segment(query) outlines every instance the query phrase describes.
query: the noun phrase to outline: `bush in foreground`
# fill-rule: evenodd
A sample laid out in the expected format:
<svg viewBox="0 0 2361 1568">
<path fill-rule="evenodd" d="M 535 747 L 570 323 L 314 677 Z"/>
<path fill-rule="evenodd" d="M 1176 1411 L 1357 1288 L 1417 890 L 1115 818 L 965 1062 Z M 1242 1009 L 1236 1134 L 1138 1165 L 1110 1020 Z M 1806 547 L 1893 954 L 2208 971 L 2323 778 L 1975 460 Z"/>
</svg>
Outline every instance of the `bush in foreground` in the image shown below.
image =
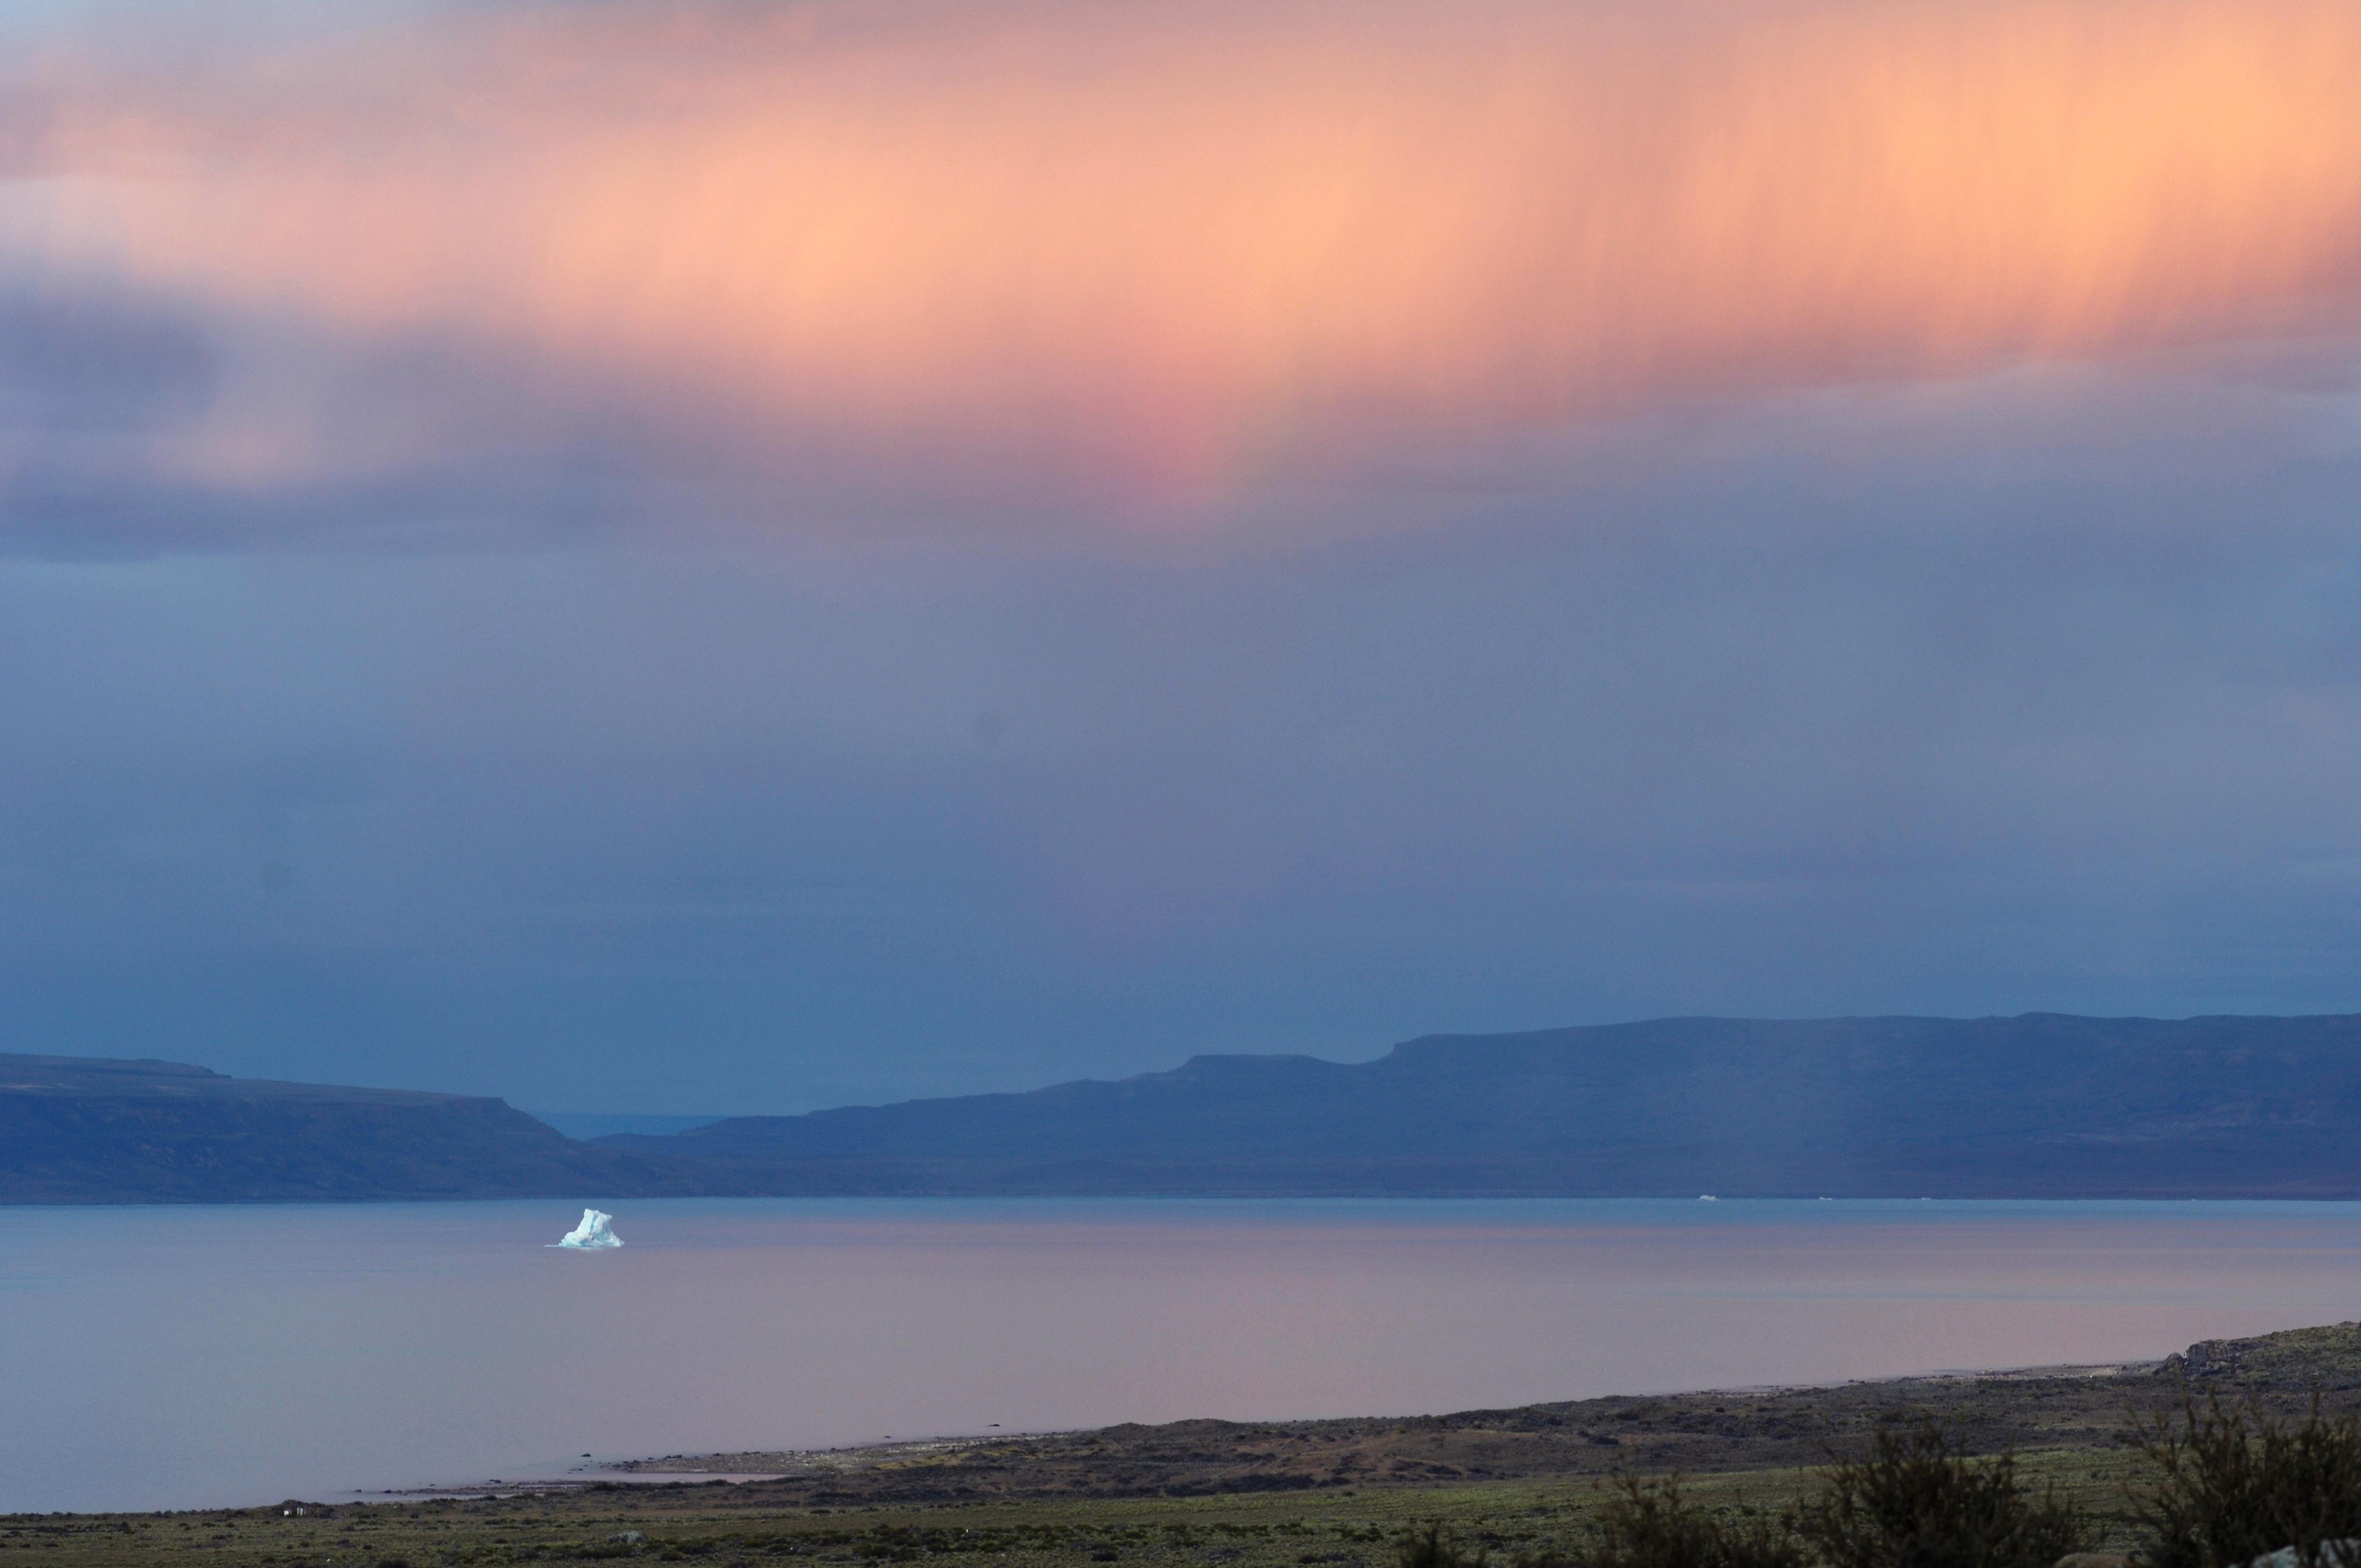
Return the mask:
<svg viewBox="0 0 2361 1568">
<path fill-rule="evenodd" d="M 1785 1523 L 1749 1511 L 1733 1518 L 1707 1512 L 1690 1506 L 1682 1496 L 1678 1477 L 1645 1482 L 1626 1476 L 1617 1484 L 1617 1492 L 1594 1520 L 1595 1538 L 1579 1561 L 1580 1568 L 1806 1568 L 1803 1548 Z"/>
<path fill-rule="evenodd" d="M 1651 1480 L 1623 1477 L 1592 1522 L 1590 1539 L 1570 1554 L 1521 1564 L 1517 1568 L 2052 1568 L 2060 1557 L 2088 1546 L 2093 1532 L 2084 1516 L 2050 1492 L 2037 1493 L 2019 1482 L 2013 1457 L 1972 1458 L 1942 1428 L 1927 1425 L 1904 1431 L 1881 1430 L 1863 1456 L 1825 1471 L 1817 1495 L 1792 1513 L 1773 1519 L 1749 1510 L 1708 1511 L 1688 1502 L 1677 1477 Z M 1401 1539 L 1399 1568 L 1482 1568 L 1484 1553 L 1458 1546 L 1437 1524 Z"/>
<path fill-rule="evenodd" d="M 2316 1395 L 2306 1419 L 2291 1425 L 2261 1409 L 2225 1409 L 2217 1395 L 2202 1407 L 2186 1400 L 2179 1421 L 2162 1415 L 2144 1435 L 2141 1447 L 2161 1474 L 2155 1490 L 2140 1506 L 2148 1538 L 2138 1557 L 2145 1568 L 2226 1568 L 2292 1546 L 2306 1565 L 2322 1562 L 2324 1544 L 2361 1539 L 2361 1420 L 2351 1414 L 2323 1418 Z"/>
<path fill-rule="evenodd" d="M 1835 1568 L 2051 1568 L 2062 1556 L 2086 1549 L 2095 1533 L 2085 1515 L 2050 1490 L 2037 1493 L 2019 1482 L 2013 1455 L 1972 1460 L 1944 1430 L 1930 1424 L 1906 1431 L 1881 1430 L 1867 1456 L 1828 1471 L 1817 1496 L 1801 1508 L 1793 1525 L 1813 1561 Z"/>
<path fill-rule="evenodd" d="M 1482 1568 L 1488 1557 L 1481 1550 L 1463 1547 L 1438 1523 L 1431 1523 L 1422 1529 L 1414 1529 L 1402 1535 L 1398 1543 L 1397 1568 Z"/>
</svg>

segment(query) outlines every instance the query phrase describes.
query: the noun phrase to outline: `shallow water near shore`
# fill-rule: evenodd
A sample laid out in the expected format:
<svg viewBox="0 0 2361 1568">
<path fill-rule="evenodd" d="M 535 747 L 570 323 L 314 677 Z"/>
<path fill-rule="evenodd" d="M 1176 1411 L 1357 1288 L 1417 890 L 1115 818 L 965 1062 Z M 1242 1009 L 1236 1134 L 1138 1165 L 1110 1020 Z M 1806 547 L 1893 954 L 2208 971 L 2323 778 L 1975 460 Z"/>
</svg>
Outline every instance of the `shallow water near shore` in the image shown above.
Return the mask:
<svg viewBox="0 0 2361 1568">
<path fill-rule="evenodd" d="M 1834 1381 L 1920 1371 L 2154 1359 L 2190 1342 L 2361 1317 L 2361 1204 L 1567 1201 L 1268 1201 L 601 1200 L 626 1247 L 596 1255 L 551 1250 L 585 1201 L 0 1210 L 0 1512 L 183 1508 L 562 1474 L 583 1458 L 824 1446 L 884 1439 L 1183 1419 L 1418 1413 L 1617 1393 Z"/>
</svg>

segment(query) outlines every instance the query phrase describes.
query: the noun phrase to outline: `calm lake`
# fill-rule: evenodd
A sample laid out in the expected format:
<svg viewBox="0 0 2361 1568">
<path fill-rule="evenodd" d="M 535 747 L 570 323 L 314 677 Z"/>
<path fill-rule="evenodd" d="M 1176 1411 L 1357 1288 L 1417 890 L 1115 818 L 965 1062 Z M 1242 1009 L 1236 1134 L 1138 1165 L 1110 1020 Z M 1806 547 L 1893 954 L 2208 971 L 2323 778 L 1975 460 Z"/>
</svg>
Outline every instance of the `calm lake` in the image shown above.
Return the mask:
<svg viewBox="0 0 2361 1568">
<path fill-rule="evenodd" d="M 185 1508 L 564 1473 L 586 1453 L 607 1458 L 1171 1419 L 1428 1412 L 1620 1392 L 1828 1381 L 1923 1370 L 2155 1358 L 2193 1340 L 2351 1319 L 2361 1300 L 2361 1205 L 1916 1202 L 889 1201 L 743 1200 L 611 1202 L 623 1250 L 592 1255 L 546 1249 L 578 1216 L 580 1202 L 0 1210 L 0 1510 Z"/>
</svg>

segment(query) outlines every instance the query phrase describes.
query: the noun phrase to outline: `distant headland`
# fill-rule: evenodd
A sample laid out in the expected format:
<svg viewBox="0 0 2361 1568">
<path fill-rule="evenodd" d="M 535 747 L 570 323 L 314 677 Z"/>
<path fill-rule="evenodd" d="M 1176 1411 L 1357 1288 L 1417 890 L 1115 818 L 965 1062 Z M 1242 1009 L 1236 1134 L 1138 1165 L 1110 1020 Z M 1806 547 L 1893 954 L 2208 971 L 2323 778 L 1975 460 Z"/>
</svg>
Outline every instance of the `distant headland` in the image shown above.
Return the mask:
<svg viewBox="0 0 2361 1568">
<path fill-rule="evenodd" d="M 496 1099 L 242 1080 L 170 1061 L 0 1055 L 0 1202 L 35 1203 L 746 1195 L 1614 1196 L 2048 1198 L 2361 1198 L 2361 1015 L 2106 1019 L 2037 1014 L 2005 1018 L 1672 1019 L 1508 1035 L 1423 1036 L 1364 1064 L 1293 1056 L 1203 1055 L 1169 1071 L 1032 1091 L 720 1121 L 670 1135 L 619 1135 L 578 1142 Z"/>
</svg>

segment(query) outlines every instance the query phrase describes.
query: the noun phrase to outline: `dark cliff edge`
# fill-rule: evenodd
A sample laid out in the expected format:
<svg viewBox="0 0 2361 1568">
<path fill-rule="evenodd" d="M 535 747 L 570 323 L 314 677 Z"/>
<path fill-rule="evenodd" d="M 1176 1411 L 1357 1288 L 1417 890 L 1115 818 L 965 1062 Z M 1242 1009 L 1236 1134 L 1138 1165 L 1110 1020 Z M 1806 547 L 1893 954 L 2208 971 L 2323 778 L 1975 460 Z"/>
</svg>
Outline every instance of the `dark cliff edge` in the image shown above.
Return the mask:
<svg viewBox="0 0 2361 1568">
<path fill-rule="evenodd" d="M 0 1055 L 0 1203 L 329 1201 L 594 1195 L 693 1190 L 697 1183 L 669 1174 L 663 1160 L 574 1142 L 496 1099 L 233 1079 L 197 1066 L 161 1061 Z"/>
<path fill-rule="evenodd" d="M 238 1080 L 170 1062 L 0 1056 L 0 1203 L 711 1195 L 1638 1196 L 1970 1198 L 2361 1198 L 2361 1016 L 2104 1019 L 2035 1014 L 1975 1020 L 1895 1017 L 1800 1021 L 1679 1019 L 1502 1036 L 1422 1037 L 1363 1064 L 1274 1056 L 1202 1056 L 1170 1071 L 1035 1091 L 723 1121 L 678 1134 L 574 1140 L 494 1099 Z"/>
<path fill-rule="evenodd" d="M 724 1121 L 666 1138 L 603 1138 L 602 1147 L 696 1159 L 719 1186 L 745 1191 L 979 1194 L 1488 1195 L 2041 1198 L 2341 1198 L 2361 1196 L 2361 1016 L 2110 1019 L 2034 1014 L 1974 1020 L 1897 1017 L 1795 1021 L 1693 1018 L 1489 1036 L 1426 1036 L 1368 1063 L 1340 1064 L 1300 1057 L 1202 1056 L 1172 1071 L 1003 1094 Z"/>
</svg>

